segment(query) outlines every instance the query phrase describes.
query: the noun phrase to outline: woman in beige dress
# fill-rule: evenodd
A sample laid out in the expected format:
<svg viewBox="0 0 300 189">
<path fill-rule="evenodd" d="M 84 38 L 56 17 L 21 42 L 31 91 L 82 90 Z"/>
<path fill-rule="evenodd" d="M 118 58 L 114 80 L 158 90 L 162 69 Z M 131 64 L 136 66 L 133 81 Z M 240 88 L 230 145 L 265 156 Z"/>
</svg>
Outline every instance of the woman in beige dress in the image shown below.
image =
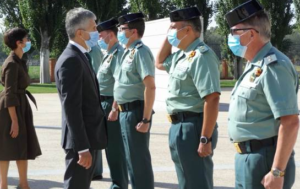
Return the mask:
<svg viewBox="0 0 300 189">
<path fill-rule="evenodd" d="M 4 89 L 0 94 L 0 177 L 1 185 L 0 189 L 7 189 L 8 184 L 7 181 L 7 177 L 9 165 L 9 161 L 16 161 L 20 178 L 18 189 L 29 189 L 27 174 L 28 160 L 32 160 L 41 155 L 41 151 L 35 130 L 33 124 L 33 120 L 32 111 L 26 95 L 36 104 L 34 97 L 25 89 L 30 85 L 30 80 L 26 63 L 22 58 L 23 54 L 30 49 L 31 44 L 26 30 L 19 28 L 14 28 L 4 33 L 4 41 L 7 47 L 9 47 L 12 51 L 2 66 L 1 73 L 1 83 L 4 87 Z"/>
</svg>

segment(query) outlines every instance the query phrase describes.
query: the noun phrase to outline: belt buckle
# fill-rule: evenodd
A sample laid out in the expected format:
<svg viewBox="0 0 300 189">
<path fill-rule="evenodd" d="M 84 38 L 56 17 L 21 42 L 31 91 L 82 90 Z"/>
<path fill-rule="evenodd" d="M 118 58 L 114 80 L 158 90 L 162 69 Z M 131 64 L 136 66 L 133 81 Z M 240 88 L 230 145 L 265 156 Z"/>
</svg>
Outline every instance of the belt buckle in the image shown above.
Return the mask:
<svg viewBox="0 0 300 189">
<path fill-rule="evenodd" d="M 170 114 L 168 114 L 167 117 L 169 122 L 172 123 L 172 118 Z"/>
<path fill-rule="evenodd" d="M 242 154 L 242 151 L 239 145 L 239 143 L 234 143 L 234 145 L 238 153 Z"/>
<path fill-rule="evenodd" d="M 123 112 L 123 109 L 121 105 L 118 105 L 119 111 L 122 112 Z"/>
</svg>

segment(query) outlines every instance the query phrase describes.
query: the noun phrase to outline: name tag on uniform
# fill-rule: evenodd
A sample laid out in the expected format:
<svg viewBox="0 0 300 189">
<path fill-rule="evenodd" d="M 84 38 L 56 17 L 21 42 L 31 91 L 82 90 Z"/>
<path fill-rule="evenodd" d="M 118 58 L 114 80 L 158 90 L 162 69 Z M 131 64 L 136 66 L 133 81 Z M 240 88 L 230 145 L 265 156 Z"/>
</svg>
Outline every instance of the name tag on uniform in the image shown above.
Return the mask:
<svg viewBox="0 0 300 189">
<path fill-rule="evenodd" d="M 186 72 L 186 71 L 188 68 L 188 66 L 183 64 L 178 64 L 175 69 L 176 70 L 178 70 L 180 72 Z"/>
<path fill-rule="evenodd" d="M 240 86 L 248 88 L 255 88 L 257 85 L 257 83 L 251 82 L 247 80 L 246 80 L 242 81 L 242 83 L 240 85 Z"/>
</svg>

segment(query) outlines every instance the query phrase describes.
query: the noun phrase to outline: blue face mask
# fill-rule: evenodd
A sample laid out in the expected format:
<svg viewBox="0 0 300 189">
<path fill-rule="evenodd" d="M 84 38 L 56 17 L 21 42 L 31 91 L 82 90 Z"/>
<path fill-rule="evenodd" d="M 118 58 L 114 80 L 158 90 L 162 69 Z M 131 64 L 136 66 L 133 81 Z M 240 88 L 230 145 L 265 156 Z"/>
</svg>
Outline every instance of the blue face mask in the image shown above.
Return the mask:
<svg viewBox="0 0 300 189">
<path fill-rule="evenodd" d="M 90 38 L 89 40 L 85 41 L 87 45 L 91 48 L 97 45 L 99 38 L 99 36 L 98 31 L 93 31 L 95 32 L 89 32 Z"/>
<path fill-rule="evenodd" d="M 29 51 L 31 47 L 31 43 L 32 42 L 28 41 L 27 40 L 26 45 L 22 50 L 23 50 L 23 53 L 25 53 Z"/>
<path fill-rule="evenodd" d="M 179 31 L 185 28 L 186 27 L 182 28 L 179 30 L 172 29 L 170 30 L 169 31 L 167 35 L 168 41 L 172 46 L 177 47 L 178 47 L 178 46 L 182 40 L 186 37 L 186 35 L 181 39 L 179 40 L 177 37 L 177 35 L 178 31 Z"/>
<path fill-rule="evenodd" d="M 98 45 L 99 45 L 101 49 L 106 50 L 108 49 L 108 45 L 105 41 L 105 39 L 109 36 L 105 37 L 104 39 L 98 40 Z"/>
<path fill-rule="evenodd" d="M 228 39 L 228 45 L 231 50 L 232 51 L 234 55 L 244 58 L 245 54 L 247 50 L 247 47 L 251 41 L 245 46 L 242 46 L 240 42 L 240 36 L 238 35 L 233 35 L 229 34 Z"/>
<path fill-rule="evenodd" d="M 118 32 L 118 33 L 117 37 L 119 42 L 124 45 L 127 45 L 128 42 L 130 37 L 128 38 L 126 37 L 125 32 Z"/>
</svg>

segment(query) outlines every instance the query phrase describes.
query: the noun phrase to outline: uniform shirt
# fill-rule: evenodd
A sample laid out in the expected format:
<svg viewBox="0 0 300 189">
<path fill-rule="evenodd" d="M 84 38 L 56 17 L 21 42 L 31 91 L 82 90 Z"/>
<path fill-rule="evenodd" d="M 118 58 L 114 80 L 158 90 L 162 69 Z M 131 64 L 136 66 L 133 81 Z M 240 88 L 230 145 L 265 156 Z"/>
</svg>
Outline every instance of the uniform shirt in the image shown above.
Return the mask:
<svg viewBox="0 0 300 189">
<path fill-rule="evenodd" d="M 120 63 L 120 60 L 122 55 L 124 51 L 123 47 L 117 42 L 113 46 L 107 53 L 104 57 L 104 58 L 100 66 L 97 74 L 97 78 L 99 83 L 100 94 L 104 96 L 113 96 L 113 92 L 115 80 Z"/>
<path fill-rule="evenodd" d="M 144 77 L 150 76 L 154 77 L 155 75 L 154 59 L 152 54 L 149 48 L 142 43 L 141 40 L 137 40 L 132 43 L 128 49 L 125 49 L 124 53 L 121 59 L 121 67 L 119 71 L 118 78 L 115 83 L 114 90 L 114 97 L 118 104 L 122 104 L 130 102 L 137 100 L 144 100 L 144 93 L 145 87 L 143 83 Z"/>
<path fill-rule="evenodd" d="M 214 52 L 208 47 L 199 39 L 197 39 L 187 47 L 186 51 L 181 50 L 174 53 L 167 57 L 163 64 L 164 67 L 169 74 L 168 96 L 166 101 L 168 114 L 172 114 L 178 112 L 189 111 L 198 113 L 203 112 L 204 103 L 205 101 L 204 97 L 212 93 L 216 92 L 221 93 L 220 84 L 220 77 L 219 66 L 220 62 Z"/>
<path fill-rule="evenodd" d="M 283 116 L 298 114 L 297 96 L 298 86 L 298 75 L 290 60 L 282 53 L 272 46 L 270 42 L 262 48 L 251 62 L 248 62 L 244 72 L 237 82 L 232 92 L 229 110 L 229 136 L 233 142 L 240 142 L 255 139 L 259 139 L 259 140 L 272 137 L 278 135 L 278 131 L 280 124 L 279 118 Z"/>
<path fill-rule="evenodd" d="M 99 46 L 97 45 L 93 47 L 92 47 L 90 51 L 89 50 L 89 54 L 91 57 L 91 61 L 92 67 L 95 73 L 97 73 L 101 62 L 102 62 L 103 58 L 103 54 Z"/>
</svg>

